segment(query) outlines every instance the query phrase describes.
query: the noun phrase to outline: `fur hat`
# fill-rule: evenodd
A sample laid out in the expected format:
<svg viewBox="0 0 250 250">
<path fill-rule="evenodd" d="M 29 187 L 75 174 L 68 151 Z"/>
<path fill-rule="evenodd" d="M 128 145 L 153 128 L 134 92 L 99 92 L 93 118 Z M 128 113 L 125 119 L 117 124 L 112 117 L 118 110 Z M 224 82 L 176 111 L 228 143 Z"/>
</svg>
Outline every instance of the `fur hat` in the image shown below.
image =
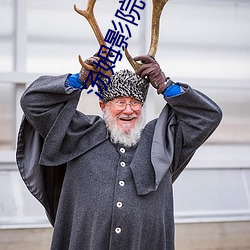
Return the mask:
<svg viewBox="0 0 250 250">
<path fill-rule="evenodd" d="M 126 69 L 125 70 L 121 70 L 115 73 L 111 76 L 111 80 L 108 86 L 107 82 L 108 83 L 107 79 L 103 79 L 106 84 L 107 90 L 105 90 L 103 85 L 101 83 L 100 85 L 102 92 L 102 94 L 99 88 L 98 90 L 98 94 L 103 97 L 102 101 L 106 102 L 111 100 L 117 97 L 121 97 L 126 96 L 134 98 L 139 101 L 143 103 L 145 102 L 148 91 L 149 83 L 147 80 L 141 78 L 133 72 Z"/>
</svg>

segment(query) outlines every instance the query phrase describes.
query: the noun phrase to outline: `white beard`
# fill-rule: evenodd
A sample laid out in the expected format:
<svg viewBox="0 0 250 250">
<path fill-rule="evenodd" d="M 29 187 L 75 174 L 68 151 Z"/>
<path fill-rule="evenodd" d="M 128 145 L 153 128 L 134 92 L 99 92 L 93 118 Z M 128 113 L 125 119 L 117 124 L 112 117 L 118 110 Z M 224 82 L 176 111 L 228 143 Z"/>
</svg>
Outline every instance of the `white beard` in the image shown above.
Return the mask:
<svg viewBox="0 0 250 250">
<path fill-rule="evenodd" d="M 142 130 L 144 126 L 144 121 L 142 113 L 139 118 L 135 124 L 135 127 L 133 128 L 128 132 L 122 131 L 117 124 L 117 122 L 116 118 L 113 118 L 108 111 L 105 111 L 103 117 L 104 120 L 106 124 L 107 128 L 110 133 L 110 136 L 111 142 L 121 144 L 126 147 L 130 147 L 135 146 L 138 144 L 141 134 Z"/>
</svg>

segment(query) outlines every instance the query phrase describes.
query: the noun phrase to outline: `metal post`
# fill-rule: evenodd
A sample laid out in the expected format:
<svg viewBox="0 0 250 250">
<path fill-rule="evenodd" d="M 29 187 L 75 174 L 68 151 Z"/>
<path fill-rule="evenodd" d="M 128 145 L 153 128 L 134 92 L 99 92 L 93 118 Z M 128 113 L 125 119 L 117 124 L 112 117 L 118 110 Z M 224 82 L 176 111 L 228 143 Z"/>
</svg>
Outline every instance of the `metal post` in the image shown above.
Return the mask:
<svg viewBox="0 0 250 250">
<path fill-rule="evenodd" d="M 13 61 L 14 71 L 17 73 L 22 73 L 26 72 L 26 68 L 27 46 L 27 20 L 26 22 L 27 14 L 26 16 L 27 11 L 27 7 L 26 0 L 14 0 L 14 26 L 15 24 L 14 31 L 14 50 Z M 19 103 L 20 98 L 25 88 L 25 83 L 17 82 L 14 86 L 14 97 L 15 95 L 14 104 L 14 115 L 15 113 L 14 121 L 15 126 L 14 130 L 16 137 L 18 132 L 19 126 L 21 121 L 22 113 Z"/>
</svg>

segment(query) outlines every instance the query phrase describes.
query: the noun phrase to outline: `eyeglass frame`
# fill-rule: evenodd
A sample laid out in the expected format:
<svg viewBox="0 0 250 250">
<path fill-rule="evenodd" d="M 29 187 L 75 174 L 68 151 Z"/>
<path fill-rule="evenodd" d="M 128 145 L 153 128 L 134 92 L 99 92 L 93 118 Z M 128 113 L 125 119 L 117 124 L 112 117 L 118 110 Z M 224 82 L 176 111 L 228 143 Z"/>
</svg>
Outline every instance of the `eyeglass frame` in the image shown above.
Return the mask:
<svg viewBox="0 0 250 250">
<path fill-rule="evenodd" d="M 140 110 L 143 105 L 143 103 L 137 100 L 134 100 L 127 103 L 127 102 L 120 100 L 116 100 L 118 101 L 111 100 L 113 101 L 108 101 L 108 102 L 113 104 L 116 110 L 122 111 L 126 109 L 127 105 L 130 105 L 131 110 L 136 111 Z M 124 108 L 122 108 L 115 105 L 119 102 L 123 102 L 124 104 Z M 135 106 L 134 108 L 132 103 L 134 102 L 138 103 L 138 110 Z M 137 109 L 134 109 L 135 108 Z"/>
</svg>

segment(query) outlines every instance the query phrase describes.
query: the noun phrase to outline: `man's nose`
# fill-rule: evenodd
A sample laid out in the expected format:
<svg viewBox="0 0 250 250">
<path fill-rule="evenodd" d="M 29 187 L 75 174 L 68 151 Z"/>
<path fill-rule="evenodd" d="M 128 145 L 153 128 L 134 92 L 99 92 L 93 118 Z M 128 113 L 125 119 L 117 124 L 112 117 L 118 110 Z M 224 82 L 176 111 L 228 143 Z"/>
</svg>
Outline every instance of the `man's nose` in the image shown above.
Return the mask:
<svg viewBox="0 0 250 250">
<path fill-rule="evenodd" d="M 123 113 L 129 115 L 133 114 L 134 111 L 132 110 L 130 104 L 127 104 L 124 110 L 123 109 Z"/>
</svg>

